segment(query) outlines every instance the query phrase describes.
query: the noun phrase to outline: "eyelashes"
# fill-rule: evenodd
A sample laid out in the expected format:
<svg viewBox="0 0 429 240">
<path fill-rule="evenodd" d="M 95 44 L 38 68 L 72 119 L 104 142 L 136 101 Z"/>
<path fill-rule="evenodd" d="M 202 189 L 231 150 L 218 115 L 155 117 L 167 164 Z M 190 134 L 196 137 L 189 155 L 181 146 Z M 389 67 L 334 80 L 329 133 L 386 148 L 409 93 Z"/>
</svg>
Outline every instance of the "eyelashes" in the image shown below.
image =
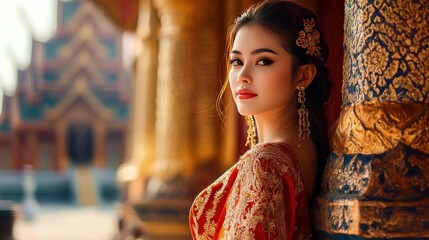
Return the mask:
<svg viewBox="0 0 429 240">
<path fill-rule="evenodd" d="M 272 60 L 268 59 L 261 59 L 257 61 L 257 65 L 263 66 L 267 66 L 272 64 L 273 62 Z"/>
<path fill-rule="evenodd" d="M 273 62 L 272 60 L 267 58 L 265 58 L 257 60 L 256 64 L 254 65 L 264 66 L 268 66 L 272 64 Z M 236 66 L 243 65 L 243 62 L 239 59 L 230 59 L 229 63 L 231 64 L 229 65 Z"/>
<path fill-rule="evenodd" d="M 242 61 L 238 59 L 230 59 L 230 65 L 234 66 L 243 65 Z"/>
</svg>

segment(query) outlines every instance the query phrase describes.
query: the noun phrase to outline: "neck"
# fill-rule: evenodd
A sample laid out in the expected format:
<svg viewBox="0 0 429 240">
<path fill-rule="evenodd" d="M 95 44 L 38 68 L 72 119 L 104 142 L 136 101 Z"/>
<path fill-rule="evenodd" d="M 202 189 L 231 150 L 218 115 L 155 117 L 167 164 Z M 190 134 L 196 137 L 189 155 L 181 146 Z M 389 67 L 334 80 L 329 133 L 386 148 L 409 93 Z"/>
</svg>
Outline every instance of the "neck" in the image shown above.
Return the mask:
<svg viewBox="0 0 429 240">
<path fill-rule="evenodd" d="M 290 107 L 271 110 L 271 111 L 255 115 L 256 124 L 258 133 L 258 143 L 277 142 L 284 142 L 295 145 L 297 138 L 298 127 L 297 114 L 297 107 L 294 105 L 293 107 L 289 106 Z"/>
</svg>

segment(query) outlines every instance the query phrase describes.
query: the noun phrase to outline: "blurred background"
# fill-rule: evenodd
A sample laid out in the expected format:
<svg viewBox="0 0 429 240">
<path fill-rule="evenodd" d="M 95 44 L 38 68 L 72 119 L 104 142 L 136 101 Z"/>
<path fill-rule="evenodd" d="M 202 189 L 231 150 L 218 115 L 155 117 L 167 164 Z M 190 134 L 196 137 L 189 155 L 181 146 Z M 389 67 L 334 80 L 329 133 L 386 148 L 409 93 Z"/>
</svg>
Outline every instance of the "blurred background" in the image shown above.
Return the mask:
<svg viewBox="0 0 429 240">
<path fill-rule="evenodd" d="M 257 0 L 16 0 L 0 0 L 0 240 L 11 239 L 66 239 L 190 239 L 187 220 L 189 207 L 196 194 L 234 163 L 244 151 L 244 122 L 237 114 L 228 93 L 222 99 L 222 118 L 217 113 L 216 100 L 225 75 L 223 55 L 227 25 L 244 9 Z M 343 1 L 325 1 L 299 0 L 319 13 L 330 49 L 330 64 L 334 86 L 334 93 L 326 110 L 331 124 L 337 119 L 341 103 L 340 92 L 341 84 Z"/>
</svg>

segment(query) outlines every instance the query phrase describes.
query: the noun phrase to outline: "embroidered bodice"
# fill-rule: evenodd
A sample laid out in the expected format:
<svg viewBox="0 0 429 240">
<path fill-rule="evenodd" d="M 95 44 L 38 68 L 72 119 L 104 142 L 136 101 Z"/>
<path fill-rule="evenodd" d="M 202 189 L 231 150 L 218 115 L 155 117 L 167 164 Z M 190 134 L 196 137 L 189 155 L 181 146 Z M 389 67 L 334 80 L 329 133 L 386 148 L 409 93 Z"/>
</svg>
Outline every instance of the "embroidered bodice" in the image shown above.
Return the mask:
<svg viewBox="0 0 429 240">
<path fill-rule="evenodd" d="M 237 163 L 197 196 L 190 210 L 190 228 L 194 239 L 200 240 L 223 239 L 233 240 L 238 239 L 242 240 L 259 239 L 311 239 L 310 221 L 307 200 L 305 195 L 301 172 L 297 158 L 290 147 L 284 143 L 277 142 L 258 144 L 244 154 Z"/>
</svg>

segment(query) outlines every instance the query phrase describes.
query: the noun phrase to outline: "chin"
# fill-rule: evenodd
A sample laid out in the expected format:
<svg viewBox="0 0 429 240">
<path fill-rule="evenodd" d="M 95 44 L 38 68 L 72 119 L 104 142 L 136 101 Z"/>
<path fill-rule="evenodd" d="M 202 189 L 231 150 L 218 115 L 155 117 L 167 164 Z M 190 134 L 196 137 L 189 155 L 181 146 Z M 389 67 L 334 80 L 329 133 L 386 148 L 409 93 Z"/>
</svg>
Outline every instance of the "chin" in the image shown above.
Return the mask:
<svg viewBox="0 0 429 240">
<path fill-rule="evenodd" d="M 245 116 L 255 115 L 255 112 L 253 111 L 249 111 L 249 109 L 240 109 L 239 107 L 238 111 L 240 115 Z"/>
</svg>

